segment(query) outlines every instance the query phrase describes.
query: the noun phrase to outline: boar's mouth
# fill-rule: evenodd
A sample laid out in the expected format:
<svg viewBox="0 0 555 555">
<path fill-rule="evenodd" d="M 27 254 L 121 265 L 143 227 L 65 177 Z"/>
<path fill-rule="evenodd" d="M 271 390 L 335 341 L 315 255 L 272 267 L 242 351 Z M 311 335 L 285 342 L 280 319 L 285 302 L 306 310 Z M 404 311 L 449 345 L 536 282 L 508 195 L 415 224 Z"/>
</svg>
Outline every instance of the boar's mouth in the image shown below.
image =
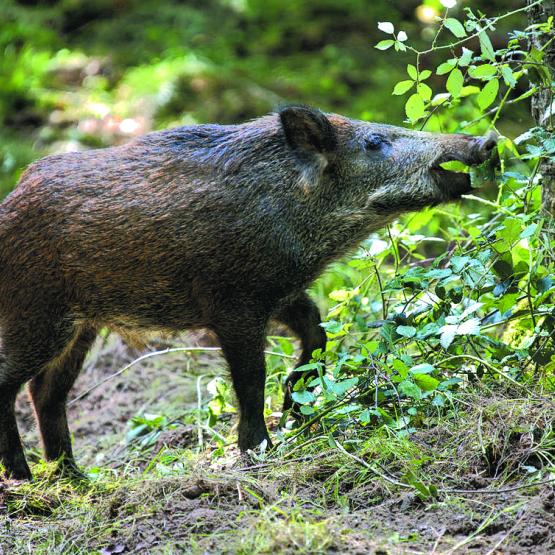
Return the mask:
<svg viewBox="0 0 555 555">
<path fill-rule="evenodd" d="M 472 189 L 470 175 L 466 173 L 452 171 L 441 168 L 439 164 L 444 162 L 456 160 L 454 158 L 442 160 L 440 163 L 435 164 L 430 170 L 433 177 L 445 200 L 454 200 L 459 199 L 461 195 L 468 194 Z"/>
<path fill-rule="evenodd" d="M 471 166 L 476 166 L 481 164 L 493 157 L 497 141 L 497 135 L 494 133 L 490 133 L 484 137 L 472 137 L 466 136 L 467 144 L 463 146 L 459 152 L 440 155 L 433 164 L 430 170 L 442 195 L 445 200 L 455 200 L 468 193 L 472 190 L 470 174 L 446 170 L 440 166 L 444 162 L 459 161 Z"/>
</svg>

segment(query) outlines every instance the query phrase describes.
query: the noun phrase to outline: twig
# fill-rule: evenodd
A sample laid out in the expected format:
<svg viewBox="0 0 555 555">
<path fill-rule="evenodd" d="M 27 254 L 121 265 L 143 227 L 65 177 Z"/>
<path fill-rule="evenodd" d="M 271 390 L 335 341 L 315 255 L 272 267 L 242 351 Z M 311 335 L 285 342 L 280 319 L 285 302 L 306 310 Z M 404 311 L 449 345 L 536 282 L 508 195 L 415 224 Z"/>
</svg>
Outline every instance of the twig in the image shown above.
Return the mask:
<svg viewBox="0 0 555 555">
<path fill-rule="evenodd" d="M 454 355 L 444 359 L 440 362 L 443 364 L 456 359 L 468 359 L 478 363 L 482 364 L 494 372 L 502 376 L 507 380 L 513 384 L 523 389 L 528 390 L 527 386 L 517 381 L 511 377 L 488 362 L 478 357 L 472 355 L 462 354 L 460 355 Z"/>
<path fill-rule="evenodd" d="M 372 471 L 378 476 L 388 482 L 394 485 L 408 489 L 414 490 L 414 488 L 412 485 L 401 482 L 390 477 L 380 472 L 375 468 L 362 459 L 346 451 L 344 447 L 336 440 L 334 440 L 337 447 L 340 451 L 366 468 Z"/>
<path fill-rule="evenodd" d="M 508 493 L 520 490 L 527 489 L 544 485 L 555 482 L 555 478 L 552 478 L 541 481 L 539 481 L 528 484 L 523 484 L 516 486 L 505 488 L 486 490 L 477 490 L 455 489 L 445 488 L 438 489 L 438 492 L 450 494 L 452 493 L 459 494 L 475 494 L 494 495 L 504 493 Z"/>
<path fill-rule="evenodd" d="M 151 352 L 141 356 L 116 372 L 106 377 L 70 401 L 67 406 L 70 406 L 83 398 L 102 385 L 114 378 L 117 377 L 135 365 L 149 358 L 176 352 L 220 352 L 222 347 L 177 347 L 175 348 L 168 348 L 161 350 Z M 295 359 L 295 356 L 282 353 L 278 353 L 273 351 L 264 351 L 265 354 L 272 356 L 278 356 L 284 358 Z"/>
<path fill-rule="evenodd" d="M 288 459 L 273 460 L 267 461 L 269 462 L 238 468 L 233 471 L 240 472 L 258 469 L 275 466 L 277 464 L 281 465 L 288 464 L 296 462 L 301 462 L 309 460 L 316 460 L 328 455 L 328 452 L 323 452 L 313 455 L 307 455 L 287 460 Z"/>
</svg>

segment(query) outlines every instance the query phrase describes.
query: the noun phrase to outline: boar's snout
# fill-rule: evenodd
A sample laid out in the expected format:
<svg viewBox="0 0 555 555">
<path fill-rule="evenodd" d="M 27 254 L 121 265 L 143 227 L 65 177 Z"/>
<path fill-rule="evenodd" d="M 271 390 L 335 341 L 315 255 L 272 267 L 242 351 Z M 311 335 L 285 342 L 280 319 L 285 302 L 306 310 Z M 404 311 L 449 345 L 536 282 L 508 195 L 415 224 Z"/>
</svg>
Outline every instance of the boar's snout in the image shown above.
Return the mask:
<svg viewBox="0 0 555 555">
<path fill-rule="evenodd" d="M 467 165 L 473 166 L 481 164 L 491 157 L 497 144 L 497 135 L 492 132 L 483 137 L 476 137 L 464 135 L 448 135 L 445 144 L 445 150 L 436 160 L 432 166 L 432 173 L 439 188 L 442 193 L 442 201 L 456 200 L 462 195 L 469 193 L 472 188 L 469 174 L 450 171 L 442 168 L 441 163 L 452 161 L 460 161 Z"/>
<path fill-rule="evenodd" d="M 441 153 L 435 161 L 433 165 L 434 168 L 440 167 L 441 163 L 453 161 L 460 161 L 467 165 L 472 166 L 481 164 L 491 157 L 497 144 L 497 135 L 492 132 L 482 137 L 478 137 L 466 135 L 444 135 L 441 142 Z"/>
<path fill-rule="evenodd" d="M 483 137 L 479 137 L 475 139 L 475 146 L 473 154 L 473 158 L 469 165 L 477 165 L 482 163 L 489 159 L 492 155 L 495 148 L 497 144 L 497 135 L 493 133 L 489 133 Z"/>
</svg>

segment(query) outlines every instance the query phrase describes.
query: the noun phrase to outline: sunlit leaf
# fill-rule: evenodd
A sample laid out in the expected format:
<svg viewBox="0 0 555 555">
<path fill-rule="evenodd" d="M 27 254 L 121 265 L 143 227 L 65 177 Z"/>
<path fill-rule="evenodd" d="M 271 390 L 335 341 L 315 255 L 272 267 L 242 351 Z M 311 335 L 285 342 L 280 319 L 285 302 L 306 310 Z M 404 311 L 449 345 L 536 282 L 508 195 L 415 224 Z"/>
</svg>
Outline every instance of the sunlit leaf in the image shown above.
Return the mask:
<svg viewBox="0 0 555 555">
<path fill-rule="evenodd" d="M 497 74 L 497 68 L 490 64 L 482 64 L 484 65 L 470 67 L 468 71 L 471 77 L 477 79 L 488 78 L 493 76 Z"/>
<path fill-rule="evenodd" d="M 456 62 L 452 61 L 448 61 L 442 63 L 437 67 L 436 72 L 437 75 L 442 75 L 450 72 L 455 66 Z"/>
<path fill-rule="evenodd" d="M 428 374 L 434 371 L 434 366 L 428 363 L 423 363 L 414 366 L 410 368 L 410 372 L 412 375 L 419 374 Z"/>
<path fill-rule="evenodd" d="M 401 325 L 396 328 L 397 333 L 402 336 L 409 338 L 415 337 L 416 333 L 416 328 L 415 328 L 411 326 L 405 326 Z"/>
<path fill-rule="evenodd" d="M 425 107 L 423 99 L 418 94 L 414 94 L 410 96 L 405 105 L 405 111 L 407 116 L 411 121 L 415 121 L 419 119 L 424 115 L 425 111 Z"/>
<path fill-rule="evenodd" d="M 395 95 L 401 95 L 405 93 L 412 88 L 415 82 L 411 80 L 405 80 L 397 83 L 395 86 L 392 94 Z"/>
<path fill-rule="evenodd" d="M 458 65 L 464 67 L 468 66 L 472 59 L 473 53 L 473 51 L 463 46 L 462 50 L 462 54 L 459 59 L 458 61 Z"/>
<path fill-rule="evenodd" d="M 459 97 L 463 86 L 464 80 L 463 75 L 460 69 L 456 68 L 451 71 L 447 80 L 446 87 L 447 91 L 455 98 Z"/>
<path fill-rule="evenodd" d="M 455 37 L 460 38 L 466 36 L 466 32 L 462 24 L 457 19 L 453 18 L 446 18 L 444 22 L 445 27 L 450 30 Z"/>
<path fill-rule="evenodd" d="M 410 77 L 414 80 L 417 80 L 418 75 L 417 70 L 415 66 L 411 64 L 408 64 L 407 67 L 407 72 Z"/>
<path fill-rule="evenodd" d="M 495 100 L 499 89 L 499 83 L 498 79 L 493 79 L 486 84 L 477 97 L 477 101 L 479 106 L 482 111 L 489 107 Z"/>
<path fill-rule="evenodd" d="M 384 21 L 386 22 L 379 22 L 378 25 L 378 29 L 385 33 L 389 34 L 393 34 L 394 32 L 394 27 L 392 23 L 390 22 Z"/>
<path fill-rule="evenodd" d="M 441 328 L 440 345 L 446 349 L 450 346 L 454 339 L 456 334 L 457 325 L 446 325 Z"/>
<path fill-rule="evenodd" d="M 487 59 L 491 60 L 495 60 L 495 54 L 493 46 L 489 37 L 485 31 L 481 31 L 478 36 L 481 48 L 482 55 Z"/>
<path fill-rule="evenodd" d="M 457 326 L 456 335 L 478 335 L 480 331 L 480 318 L 472 318 L 461 323 Z"/>
<path fill-rule="evenodd" d="M 386 50 L 392 46 L 394 45 L 395 41 L 390 39 L 386 39 L 388 40 L 383 40 L 379 42 L 379 43 L 375 45 L 375 48 L 381 50 Z"/>
<path fill-rule="evenodd" d="M 417 374 L 413 376 L 414 380 L 420 388 L 424 391 L 432 391 L 436 389 L 439 384 L 439 380 L 430 375 L 424 374 Z"/>
<path fill-rule="evenodd" d="M 429 86 L 424 83 L 419 83 L 417 86 L 417 91 L 420 96 L 426 101 L 430 101 L 432 94 L 432 90 Z"/>
</svg>

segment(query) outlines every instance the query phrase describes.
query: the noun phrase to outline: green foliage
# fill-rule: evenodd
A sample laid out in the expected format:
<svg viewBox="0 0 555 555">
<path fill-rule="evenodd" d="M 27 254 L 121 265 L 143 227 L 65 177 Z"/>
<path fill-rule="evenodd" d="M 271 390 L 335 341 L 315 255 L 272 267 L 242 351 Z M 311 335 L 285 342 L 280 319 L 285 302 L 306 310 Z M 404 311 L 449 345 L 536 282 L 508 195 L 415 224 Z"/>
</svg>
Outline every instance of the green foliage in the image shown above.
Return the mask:
<svg viewBox="0 0 555 555">
<path fill-rule="evenodd" d="M 387 426 L 399 435 L 410 434 L 456 407 L 460 394 L 480 382 L 483 387 L 507 386 L 524 390 L 533 382 L 554 390 L 555 350 L 553 339 L 555 303 L 554 248 L 552 222 L 544 220 L 541 210 L 541 181 L 537 178 L 540 161 L 555 154 L 555 135 L 545 128 L 532 128 L 513 141 L 501 135 L 498 146 L 498 168 L 493 176 L 491 166 L 472 170 L 474 185 L 485 185 L 484 196 L 468 195 L 469 211 L 450 208 L 413 215 L 390 227 L 388 243 L 377 236 L 369 239 L 358 256 L 338 269 L 343 276 L 345 267 L 355 268 L 360 278 L 349 276 L 348 283 L 338 278 L 328 289 L 332 303 L 325 326 L 329 339 L 326 352 L 314 354 L 314 361 L 303 369 L 318 369 L 318 377 L 297 383 L 293 397 L 308 420 L 299 430 L 318 428 L 330 437 L 355 436 L 368 427 Z M 397 38 L 377 44 L 380 50 L 395 45 L 397 49 L 413 52 L 416 63 L 407 65 L 407 75 L 393 87 L 393 95 L 410 94 L 404 106 L 409 122 L 442 129 L 465 117 L 459 128 L 484 132 L 501 124 L 508 105 L 524 101 L 531 93 L 514 92 L 515 86 L 529 80 L 529 64 L 541 64 L 541 52 L 526 52 L 526 38 L 538 29 L 514 30 L 506 47 L 494 49 L 487 33 L 511 13 L 490 20 L 467 9 L 464 21 L 443 15 L 429 49 L 418 50 Z M 446 76 L 445 93 L 422 82 L 432 75 L 432 68 L 423 67 L 423 54 L 449 53 L 450 59 L 438 60 L 434 73 Z M 425 498 L 431 494 L 414 476 L 405 477 Z M 392 24 L 384 21 L 377 26 L 383 32 L 398 37 Z M 480 49 L 477 53 L 463 45 L 478 37 Z M 553 24 L 549 20 L 539 31 L 549 33 Z M 546 72 L 540 71 L 545 86 L 551 87 Z M 447 30 L 451 35 L 443 45 L 439 40 Z M 532 92 L 537 85 L 527 85 Z"/>
</svg>

